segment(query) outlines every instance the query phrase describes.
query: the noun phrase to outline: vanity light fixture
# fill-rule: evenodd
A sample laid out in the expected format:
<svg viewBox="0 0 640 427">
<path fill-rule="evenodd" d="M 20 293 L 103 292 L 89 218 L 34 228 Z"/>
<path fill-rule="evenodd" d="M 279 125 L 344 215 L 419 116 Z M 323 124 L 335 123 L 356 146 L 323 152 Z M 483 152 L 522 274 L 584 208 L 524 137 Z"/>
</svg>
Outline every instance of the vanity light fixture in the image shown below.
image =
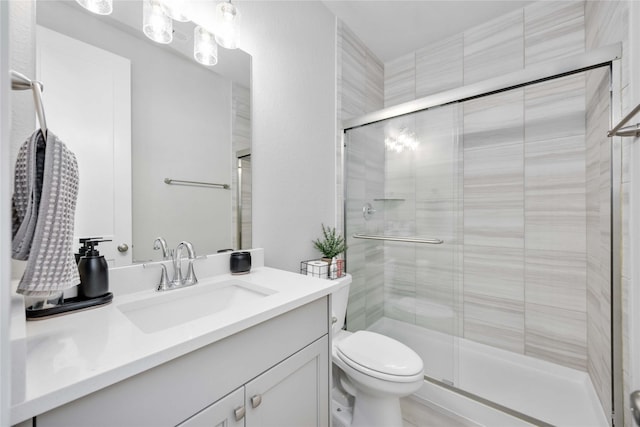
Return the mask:
<svg viewBox="0 0 640 427">
<path fill-rule="evenodd" d="M 84 8 L 94 13 L 102 15 L 108 15 L 112 13 L 113 9 L 113 5 L 112 0 L 76 0 L 76 2 Z"/>
<path fill-rule="evenodd" d="M 215 41 L 221 46 L 228 49 L 236 49 L 238 46 L 238 32 L 240 17 L 238 9 L 229 0 L 220 2 L 216 7 L 215 14 Z"/>
<path fill-rule="evenodd" d="M 194 58 L 203 65 L 212 66 L 216 64 L 218 60 L 218 48 L 215 39 L 215 35 L 200 26 L 196 26 L 194 29 Z"/>
<path fill-rule="evenodd" d="M 176 21 L 183 22 L 187 22 L 190 20 L 189 16 L 189 12 L 190 0 L 161 0 L 161 4 L 164 12 L 167 15 L 172 19 Z"/>
<path fill-rule="evenodd" d="M 169 16 L 165 14 L 161 2 L 158 0 L 143 0 L 143 33 L 153 41 L 163 44 L 167 44 L 171 42 L 173 38 L 173 29 L 172 20 Z"/>
</svg>

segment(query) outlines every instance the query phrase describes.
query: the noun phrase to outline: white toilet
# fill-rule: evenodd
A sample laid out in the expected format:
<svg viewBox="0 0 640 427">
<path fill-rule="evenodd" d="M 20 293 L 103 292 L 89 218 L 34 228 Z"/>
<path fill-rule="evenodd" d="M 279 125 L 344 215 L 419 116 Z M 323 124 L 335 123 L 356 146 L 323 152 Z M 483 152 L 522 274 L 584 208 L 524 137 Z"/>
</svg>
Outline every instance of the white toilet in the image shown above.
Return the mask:
<svg viewBox="0 0 640 427">
<path fill-rule="evenodd" d="M 341 287 L 332 293 L 333 323 L 332 357 L 334 368 L 334 394 L 340 393 L 342 389 L 354 398 L 353 412 L 350 427 L 402 427 L 399 398 L 417 392 L 423 382 L 423 361 L 412 349 L 393 339 L 380 334 L 367 331 L 358 331 L 354 333 L 343 330 L 351 280 L 351 276 L 347 275 L 341 281 Z"/>
</svg>

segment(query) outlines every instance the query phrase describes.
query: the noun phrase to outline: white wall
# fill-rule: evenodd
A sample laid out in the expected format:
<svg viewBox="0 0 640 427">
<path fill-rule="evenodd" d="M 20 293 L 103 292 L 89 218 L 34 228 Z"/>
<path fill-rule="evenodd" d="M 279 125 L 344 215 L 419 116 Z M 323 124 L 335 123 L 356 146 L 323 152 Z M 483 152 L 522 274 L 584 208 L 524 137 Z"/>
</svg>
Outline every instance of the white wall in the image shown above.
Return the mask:
<svg viewBox="0 0 640 427">
<path fill-rule="evenodd" d="M 298 272 L 300 261 L 318 256 L 311 243 L 321 232 L 320 223 L 334 225 L 335 217 L 335 64 L 335 18 L 320 2 L 246 1 L 239 4 L 243 18 L 243 38 L 240 46 L 252 56 L 253 180 L 253 246 L 265 248 L 265 265 Z"/>
</svg>

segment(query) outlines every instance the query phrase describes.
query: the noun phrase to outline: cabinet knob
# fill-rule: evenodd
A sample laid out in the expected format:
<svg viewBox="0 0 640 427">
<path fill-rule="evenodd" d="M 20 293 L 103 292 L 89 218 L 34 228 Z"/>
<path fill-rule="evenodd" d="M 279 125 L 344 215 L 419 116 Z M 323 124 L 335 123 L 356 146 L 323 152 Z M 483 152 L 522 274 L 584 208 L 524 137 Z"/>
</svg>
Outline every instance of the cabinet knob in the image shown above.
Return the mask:
<svg viewBox="0 0 640 427">
<path fill-rule="evenodd" d="M 127 252 L 129 248 L 127 244 L 125 243 L 123 243 L 117 246 L 117 250 L 122 253 Z"/>
<path fill-rule="evenodd" d="M 258 394 L 251 397 L 251 402 L 252 408 L 256 408 L 260 405 L 262 400 L 262 396 L 259 394 Z"/>
<path fill-rule="evenodd" d="M 234 411 L 235 420 L 238 421 L 242 420 L 244 418 L 245 414 L 245 407 L 243 406 L 236 408 Z"/>
</svg>

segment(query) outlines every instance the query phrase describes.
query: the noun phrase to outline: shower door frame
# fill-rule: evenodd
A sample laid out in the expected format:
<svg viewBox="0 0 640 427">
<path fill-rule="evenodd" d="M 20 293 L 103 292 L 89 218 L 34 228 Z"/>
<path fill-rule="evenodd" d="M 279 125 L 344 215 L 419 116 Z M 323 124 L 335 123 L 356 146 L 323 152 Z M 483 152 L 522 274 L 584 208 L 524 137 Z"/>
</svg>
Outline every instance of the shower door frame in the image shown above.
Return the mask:
<svg viewBox="0 0 640 427">
<path fill-rule="evenodd" d="M 341 154 L 343 185 L 342 217 L 343 233 L 346 237 L 347 215 L 346 204 L 347 200 L 346 157 L 345 135 L 347 131 L 382 121 L 426 110 L 432 108 L 466 101 L 602 67 L 608 66 L 610 70 L 610 128 L 621 119 L 621 70 L 622 46 L 620 42 L 582 54 L 531 66 L 525 69 L 473 84 L 445 91 L 383 109 L 358 117 L 342 121 L 341 132 Z M 613 136 L 611 140 L 611 158 L 610 162 L 611 186 L 610 210 L 611 214 L 611 323 L 612 414 L 605 414 L 615 427 L 624 426 L 624 417 L 622 337 L 621 248 L 622 241 L 621 198 L 622 151 L 621 137 Z M 425 380 L 437 383 L 449 389 L 520 418 L 531 421 L 535 419 L 484 399 L 460 389 L 442 383 L 425 375 Z M 345 265 L 348 269 L 348 258 Z"/>
</svg>

